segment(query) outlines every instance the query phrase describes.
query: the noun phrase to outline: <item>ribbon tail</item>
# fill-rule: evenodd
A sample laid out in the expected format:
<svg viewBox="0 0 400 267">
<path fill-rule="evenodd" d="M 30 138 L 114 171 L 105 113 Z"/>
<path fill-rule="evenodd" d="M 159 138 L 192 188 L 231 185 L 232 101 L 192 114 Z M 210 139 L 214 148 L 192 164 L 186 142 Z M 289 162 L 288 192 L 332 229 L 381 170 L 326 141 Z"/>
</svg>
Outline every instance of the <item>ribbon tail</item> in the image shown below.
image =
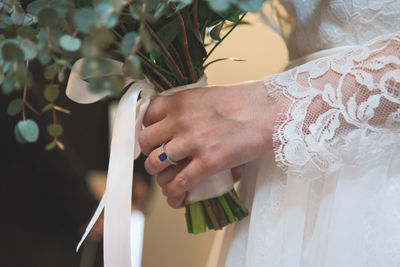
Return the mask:
<svg viewBox="0 0 400 267">
<path fill-rule="evenodd" d="M 105 204 L 106 192 L 105 192 L 94 214 L 85 230 L 85 232 L 81 238 L 76 248 L 76 252 L 78 252 L 80 248 L 80 247 L 95 224 L 100 215 L 104 208 Z"/>
<path fill-rule="evenodd" d="M 137 84 L 133 84 L 124 95 L 121 99 L 118 107 L 113 130 L 107 181 L 107 196 L 105 205 L 104 220 L 104 262 L 106 267 L 123 266 L 131 266 L 130 232 L 131 203 L 132 193 L 132 183 L 134 166 L 135 142 L 136 137 L 135 132 L 136 104 L 140 93 L 143 87 Z"/>
<path fill-rule="evenodd" d="M 128 90 L 121 99 L 118 106 L 113 129 L 107 178 L 106 190 L 102 198 L 96 211 L 88 225 L 84 234 L 77 247 L 77 251 L 95 224 L 104 208 L 104 265 L 107 267 L 122 266 L 127 267 L 131 266 L 132 259 L 131 250 L 131 217 L 132 187 L 135 155 L 140 155 L 140 148 L 137 140 L 137 136 L 142 127 L 143 118 L 148 106 L 150 102 L 150 96 L 154 91 L 151 85 L 144 82 L 135 82 Z M 142 90 L 147 90 L 148 95 L 143 97 L 139 102 L 138 98 Z"/>
</svg>

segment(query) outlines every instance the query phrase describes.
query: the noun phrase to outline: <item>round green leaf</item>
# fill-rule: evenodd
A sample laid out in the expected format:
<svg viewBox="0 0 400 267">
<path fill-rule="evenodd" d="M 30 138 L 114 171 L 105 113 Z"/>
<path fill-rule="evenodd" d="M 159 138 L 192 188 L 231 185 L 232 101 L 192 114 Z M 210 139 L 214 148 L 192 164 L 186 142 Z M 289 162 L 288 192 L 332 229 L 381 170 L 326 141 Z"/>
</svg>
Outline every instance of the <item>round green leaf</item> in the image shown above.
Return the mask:
<svg viewBox="0 0 400 267">
<path fill-rule="evenodd" d="M 24 23 L 24 19 L 25 13 L 22 7 L 17 5 L 14 5 L 14 9 L 11 15 L 11 18 L 13 23 L 18 25 L 22 25 Z"/>
<path fill-rule="evenodd" d="M 45 87 L 44 94 L 45 99 L 50 102 L 54 101 L 58 98 L 59 94 L 59 86 L 54 84 L 52 85 L 48 85 Z"/>
<path fill-rule="evenodd" d="M 43 65 L 47 65 L 51 60 L 51 56 L 48 51 L 47 49 L 44 49 L 40 51 L 38 57 L 39 62 Z"/>
<path fill-rule="evenodd" d="M 38 15 L 38 21 L 40 25 L 44 26 L 48 26 L 53 27 L 57 26 L 60 20 L 60 18 L 57 11 L 55 9 L 51 8 L 45 8 L 41 10 Z"/>
<path fill-rule="evenodd" d="M 22 99 L 18 98 L 17 98 L 13 100 L 9 103 L 7 110 L 8 115 L 12 116 L 16 115 L 20 113 L 22 108 Z"/>
<path fill-rule="evenodd" d="M 38 53 L 37 48 L 35 43 L 29 39 L 25 38 L 21 38 L 19 40 L 18 39 L 20 47 L 23 49 L 24 52 L 25 60 L 30 60 L 34 59 L 37 55 Z"/>
<path fill-rule="evenodd" d="M 37 37 L 36 37 L 39 31 L 39 30 L 33 28 L 29 26 L 20 26 L 22 27 L 18 27 L 17 31 L 18 35 L 24 38 L 27 38 L 33 41 L 37 41 Z"/>
<path fill-rule="evenodd" d="M 49 134 L 53 137 L 58 137 L 63 133 L 63 129 L 62 125 L 58 124 L 50 124 L 47 129 Z"/>
<path fill-rule="evenodd" d="M 102 24 L 104 26 L 108 28 L 112 28 L 117 25 L 118 20 L 115 14 L 115 12 L 112 5 L 110 3 L 104 2 L 95 7 L 95 11 L 101 16 L 100 21 Z"/>
<path fill-rule="evenodd" d="M 208 3 L 213 10 L 218 11 L 223 11 L 227 9 L 228 9 L 229 5 L 230 5 L 230 1 L 222 0 L 208 0 Z"/>
<path fill-rule="evenodd" d="M 139 35 L 135 32 L 130 32 L 123 37 L 121 44 L 121 50 L 125 56 L 128 56 L 130 53 Z"/>
<path fill-rule="evenodd" d="M 15 43 L 11 42 L 6 42 L 2 47 L 2 56 L 5 61 L 14 61 L 23 62 L 24 60 L 24 53 L 22 49 L 18 47 Z"/>
<path fill-rule="evenodd" d="M 15 125 L 14 130 L 14 134 L 16 138 L 16 139 L 19 143 L 24 144 L 28 142 L 22 137 L 22 136 L 19 130 L 18 125 L 19 124 Z"/>
<path fill-rule="evenodd" d="M 48 67 L 47 69 L 46 67 L 44 74 L 44 78 L 47 80 L 52 80 L 55 76 L 57 74 L 57 70 L 53 67 Z"/>
<path fill-rule="evenodd" d="M 95 11 L 89 8 L 83 8 L 74 12 L 73 17 L 74 24 L 76 25 L 81 32 L 85 33 L 89 33 L 90 27 L 95 24 L 99 21 L 101 16 Z"/>
<path fill-rule="evenodd" d="M 2 92 L 5 94 L 9 94 L 15 89 L 16 85 L 14 77 L 14 75 L 7 75 L 4 79 L 4 80 L 2 84 Z"/>
<path fill-rule="evenodd" d="M 17 127 L 19 132 L 20 133 L 22 138 L 28 142 L 35 142 L 38 140 L 39 134 L 39 128 L 37 124 L 33 120 L 29 119 L 25 120 L 27 121 L 22 121 L 22 120 L 17 123 Z"/>
<path fill-rule="evenodd" d="M 60 44 L 63 49 L 67 51 L 73 52 L 78 50 L 81 46 L 81 42 L 80 39 L 76 38 L 71 37 L 73 36 L 67 35 L 63 35 L 60 39 Z"/>
</svg>

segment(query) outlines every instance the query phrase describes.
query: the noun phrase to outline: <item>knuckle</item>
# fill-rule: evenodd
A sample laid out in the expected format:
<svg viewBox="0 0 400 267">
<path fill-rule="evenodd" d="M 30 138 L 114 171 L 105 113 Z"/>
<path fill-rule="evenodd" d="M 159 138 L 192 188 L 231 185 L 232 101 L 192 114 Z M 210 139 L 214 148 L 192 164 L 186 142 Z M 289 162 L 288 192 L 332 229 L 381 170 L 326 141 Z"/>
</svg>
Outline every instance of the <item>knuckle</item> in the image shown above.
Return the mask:
<svg viewBox="0 0 400 267">
<path fill-rule="evenodd" d="M 182 190 L 187 190 L 189 188 L 190 184 L 190 180 L 187 176 L 180 174 L 178 174 L 175 179 L 176 179 L 176 183 L 178 188 Z"/>
<path fill-rule="evenodd" d="M 149 174 L 153 175 L 157 173 L 157 166 L 159 162 L 157 155 L 154 154 L 156 153 L 153 153 L 147 158 L 146 163 L 148 164 L 145 164 L 146 169 Z"/>
<path fill-rule="evenodd" d="M 197 131 L 193 133 L 192 137 L 188 138 L 189 141 L 190 139 L 191 144 L 195 149 L 198 153 L 202 147 L 203 148 L 206 143 L 204 134 L 201 133 Z"/>
<path fill-rule="evenodd" d="M 207 153 L 200 157 L 200 163 L 202 168 L 205 169 L 210 170 L 214 170 L 218 165 L 218 159 L 215 155 L 211 153 Z"/>
<path fill-rule="evenodd" d="M 192 117 L 193 117 L 190 113 L 186 112 L 182 113 L 176 118 L 176 121 L 177 125 L 183 128 L 187 128 L 191 125 Z"/>
</svg>

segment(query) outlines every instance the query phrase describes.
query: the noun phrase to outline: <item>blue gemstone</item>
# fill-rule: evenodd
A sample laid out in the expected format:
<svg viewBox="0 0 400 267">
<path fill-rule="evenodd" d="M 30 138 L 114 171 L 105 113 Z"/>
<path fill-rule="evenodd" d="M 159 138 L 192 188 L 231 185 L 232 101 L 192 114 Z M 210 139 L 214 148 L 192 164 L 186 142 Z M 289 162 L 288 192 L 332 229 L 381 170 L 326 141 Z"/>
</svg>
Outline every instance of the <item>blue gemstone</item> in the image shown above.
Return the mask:
<svg viewBox="0 0 400 267">
<path fill-rule="evenodd" d="M 161 153 L 158 157 L 160 161 L 161 162 L 165 162 L 163 161 L 167 160 L 167 155 L 164 151 L 163 153 Z"/>
</svg>

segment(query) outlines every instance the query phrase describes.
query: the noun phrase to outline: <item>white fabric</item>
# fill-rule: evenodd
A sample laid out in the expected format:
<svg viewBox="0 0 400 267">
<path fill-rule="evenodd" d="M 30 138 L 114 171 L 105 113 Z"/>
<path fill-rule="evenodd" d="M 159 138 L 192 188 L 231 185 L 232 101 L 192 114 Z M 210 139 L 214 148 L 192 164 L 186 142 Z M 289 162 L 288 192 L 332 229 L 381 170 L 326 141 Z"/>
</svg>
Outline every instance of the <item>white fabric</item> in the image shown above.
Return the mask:
<svg viewBox="0 0 400 267">
<path fill-rule="evenodd" d="M 106 189 L 102 198 L 77 247 L 77 251 L 104 210 L 104 265 L 107 267 L 122 266 L 126 267 L 137 266 L 137 258 L 133 253 L 136 247 L 130 247 L 138 240 L 143 239 L 141 235 L 136 236 L 130 218 L 134 161 L 140 154 L 140 148 L 138 140 L 138 135 L 143 126 L 143 119 L 150 102 L 157 94 L 153 85 L 147 81 L 135 81 L 126 78 L 125 85 L 132 83 L 127 91 L 122 97 L 118 105 L 113 124 L 111 147 Z M 194 202 L 219 196 L 233 189 L 233 181 L 230 171 L 223 171 L 205 179 L 188 193 L 187 202 Z M 82 77 L 80 74 L 86 59 L 79 59 L 73 66 L 67 86 L 66 93 L 70 99 L 83 104 L 93 103 L 108 95 L 108 92 L 92 92 L 89 88 L 89 84 L 84 80 L 90 77 Z M 207 79 L 205 75 L 198 82 L 164 91 L 160 95 L 165 96 L 172 95 L 179 92 L 207 85 Z M 113 60 L 109 60 L 113 67 L 109 75 L 122 74 L 122 63 Z"/>
<path fill-rule="evenodd" d="M 291 58 L 306 61 L 311 58 L 322 57 L 266 79 L 265 84 L 269 94 L 285 108 L 277 122 L 274 135 L 274 151 L 247 166 L 241 181 L 239 193 L 250 209 L 250 217 L 229 227 L 226 232 L 218 266 L 325 267 L 349 266 L 354 267 L 389 267 L 400 266 L 400 48 L 400 1 L 390 0 L 278 0 L 264 10 L 264 18 L 286 39 Z M 308 56 L 306 54 L 337 47 L 339 52 L 325 56 L 324 52 Z"/>
<path fill-rule="evenodd" d="M 144 215 L 141 211 L 137 210 L 133 210 L 131 216 L 131 261 L 132 259 L 131 267 L 140 267 L 142 262 L 142 257 L 143 239 L 145 222 L 145 218 Z"/>
</svg>

